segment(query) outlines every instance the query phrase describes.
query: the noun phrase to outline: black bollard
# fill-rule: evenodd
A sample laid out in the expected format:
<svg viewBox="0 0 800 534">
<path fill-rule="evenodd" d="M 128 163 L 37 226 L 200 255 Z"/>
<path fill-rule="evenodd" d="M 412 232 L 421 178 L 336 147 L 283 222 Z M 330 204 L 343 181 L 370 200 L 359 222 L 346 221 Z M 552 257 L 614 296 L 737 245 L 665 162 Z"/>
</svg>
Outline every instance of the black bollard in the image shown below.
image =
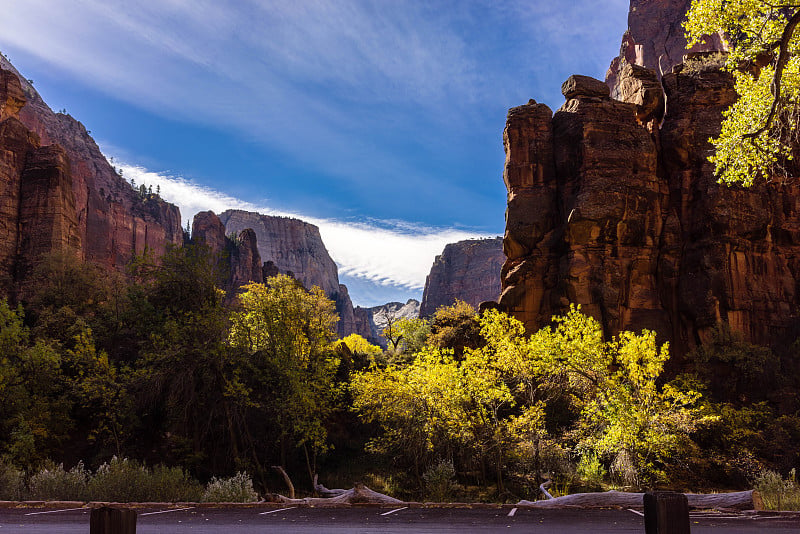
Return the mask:
<svg viewBox="0 0 800 534">
<path fill-rule="evenodd" d="M 673 492 L 649 492 L 644 495 L 644 518 L 646 534 L 690 534 L 691 529 L 690 525 L 688 500 L 685 494 Z"/>
<path fill-rule="evenodd" d="M 103 506 L 103 507 L 92 509 L 90 517 L 90 534 L 135 534 L 137 514 L 134 509 Z"/>
</svg>

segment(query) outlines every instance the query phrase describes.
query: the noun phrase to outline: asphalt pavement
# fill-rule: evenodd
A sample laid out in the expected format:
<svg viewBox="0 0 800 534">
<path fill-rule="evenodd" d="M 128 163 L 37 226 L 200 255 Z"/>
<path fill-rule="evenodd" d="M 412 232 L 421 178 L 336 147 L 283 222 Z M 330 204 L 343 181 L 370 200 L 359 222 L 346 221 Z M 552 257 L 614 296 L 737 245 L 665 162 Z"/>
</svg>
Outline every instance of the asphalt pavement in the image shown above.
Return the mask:
<svg viewBox="0 0 800 534">
<path fill-rule="evenodd" d="M 276 533 L 323 534 L 354 533 L 358 534 L 441 533 L 590 533 L 595 534 L 644 532 L 643 519 L 640 512 L 627 510 L 539 510 L 509 507 L 492 509 L 376 507 L 328 508 L 294 507 L 248 508 L 204 508 L 187 505 L 182 507 L 154 507 L 137 509 L 137 534 L 225 534 Z M 45 508 L 0 508 L 0 533 L 43 534 L 88 534 L 90 509 Z M 743 534 L 797 534 L 800 530 L 800 517 L 769 514 L 728 514 L 716 512 L 692 512 L 692 534 L 720 533 Z"/>
</svg>

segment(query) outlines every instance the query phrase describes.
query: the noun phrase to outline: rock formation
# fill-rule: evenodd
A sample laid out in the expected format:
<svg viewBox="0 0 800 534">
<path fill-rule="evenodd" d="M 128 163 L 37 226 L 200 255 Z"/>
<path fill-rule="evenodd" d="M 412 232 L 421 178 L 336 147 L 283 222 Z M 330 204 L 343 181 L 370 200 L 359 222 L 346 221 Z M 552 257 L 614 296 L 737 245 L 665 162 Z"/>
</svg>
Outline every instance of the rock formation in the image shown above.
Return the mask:
<svg viewBox="0 0 800 534">
<path fill-rule="evenodd" d="M 257 245 L 257 239 L 255 233 L 252 229 L 244 229 L 236 235 L 226 236 L 226 229 L 217 215 L 210 211 L 198 212 L 193 219 L 192 230 L 192 241 L 196 243 L 202 243 L 208 246 L 213 256 L 217 257 L 222 263 L 223 271 L 227 273 L 228 278 L 224 281 L 225 289 L 231 292 L 250 282 L 263 282 L 263 267 Z"/>
<path fill-rule="evenodd" d="M 257 213 L 238 210 L 228 210 L 219 215 L 227 233 L 238 233 L 246 229 L 252 229 L 255 233 L 261 259 L 269 263 L 268 271 L 274 272 L 290 273 L 307 288 L 318 286 L 335 302 L 339 320 L 337 327 L 340 338 L 355 332 L 363 335 L 368 332 L 358 330 L 353 312 L 353 307 L 346 286 L 339 284 L 337 266 L 329 254 L 322 240 L 318 226 L 296 219 L 284 217 L 262 215 Z"/>
<path fill-rule="evenodd" d="M 628 29 L 623 35 L 619 56 L 613 60 L 606 75 L 606 82 L 611 89 L 612 98 L 620 98 L 619 87 L 620 70 L 624 69 L 626 64 L 642 66 L 654 71 L 659 80 L 663 74 L 670 73 L 673 67 L 683 62 L 683 56 L 688 52 L 696 52 L 722 50 L 727 49 L 720 35 L 707 36 L 705 42 L 697 45 L 688 50 L 686 46 L 685 31 L 682 25 L 692 0 L 631 0 L 628 19 Z"/>
<path fill-rule="evenodd" d="M 552 117 L 548 107 L 534 102 L 510 110 L 504 136 L 506 151 L 505 182 L 509 192 L 501 305 L 522 320 L 530 331 L 540 327 L 574 302 L 602 322 L 607 335 L 626 330 L 654 329 L 679 354 L 706 340 L 715 324 L 725 322 L 751 342 L 769 343 L 788 331 L 797 321 L 800 299 L 796 289 L 800 276 L 800 225 L 799 186 L 795 183 L 761 184 L 748 189 L 718 185 L 706 158 L 711 147 L 707 139 L 720 131 L 721 113 L 735 98 L 731 75 L 699 63 L 691 69 L 676 68 L 662 79 L 668 105 L 660 130 L 636 120 L 643 100 L 638 90 L 627 93 L 628 103 L 599 95 L 600 80 L 573 79 L 563 87 L 568 100 Z M 619 79 L 619 85 L 652 91 L 636 80 Z M 653 80 L 636 69 L 625 69 L 625 76 Z"/>
<path fill-rule="evenodd" d="M 0 227 L 6 229 L 1 251 L 4 275 L 8 274 L 10 249 L 20 246 L 19 253 L 31 257 L 46 251 L 71 247 L 81 258 L 108 268 L 123 269 L 133 257 L 147 249 L 159 256 L 168 244 L 181 244 L 183 239 L 178 208 L 161 200 L 155 195 L 141 195 L 114 171 L 82 124 L 65 114 L 54 114 L 33 88 L 4 57 L 0 56 L 0 118 L 4 125 L 4 137 L 0 142 L 6 157 L 3 210 L 0 214 Z M 22 208 L 34 210 L 17 220 L 12 209 L 22 193 Z M 23 181 L 21 174 L 26 161 L 31 165 Z M 15 237 L 13 228 L 18 226 L 21 233 Z M 35 156 L 25 157 L 33 150 L 39 150 Z M 36 195 L 36 199 L 28 198 L 26 207 L 25 195 Z"/>
<path fill-rule="evenodd" d="M 446 245 L 443 253 L 435 258 L 430 273 L 427 277 L 419 313 L 423 318 L 432 315 L 438 307 L 452 305 L 457 299 L 465 301 L 477 309 L 479 304 L 484 301 L 497 300 L 500 293 L 500 273 L 505 257 L 503 253 L 502 237 L 492 239 L 466 240 Z"/>
</svg>

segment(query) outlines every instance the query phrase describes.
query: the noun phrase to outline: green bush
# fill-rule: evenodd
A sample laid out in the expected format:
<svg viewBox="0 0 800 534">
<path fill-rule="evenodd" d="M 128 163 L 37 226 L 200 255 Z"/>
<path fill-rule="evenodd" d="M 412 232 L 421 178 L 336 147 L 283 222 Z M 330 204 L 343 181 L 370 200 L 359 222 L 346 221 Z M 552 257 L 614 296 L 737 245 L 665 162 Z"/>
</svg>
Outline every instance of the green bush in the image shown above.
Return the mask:
<svg viewBox="0 0 800 534">
<path fill-rule="evenodd" d="M 453 480 L 456 474 L 452 461 L 448 460 L 444 460 L 429 468 L 423 475 L 426 491 L 431 500 L 437 502 L 443 502 L 449 499 L 451 493 Z"/>
<path fill-rule="evenodd" d="M 168 467 L 160 465 L 153 468 L 149 475 L 149 495 L 150 500 L 160 502 L 174 502 L 183 501 L 195 502 L 200 500 L 203 494 L 203 486 L 180 467 Z"/>
<path fill-rule="evenodd" d="M 757 477 L 754 485 L 761 497 L 765 508 L 771 510 L 800 510 L 800 486 L 797 485 L 794 468 L 792 469 L 788 478 L 784 480 L 780 474 L 770 470 L 765 470 Z"/>
<path fill-rule="evenodd" d="M 24 480 L 23 473 L 13 465 L 1 459 L 0 460 L 0 500 L 19 500 L 23 498 L 24 490 Z"/>
<path fill-rule="evenodd" d="M 577 467 L 577 473 L 581 479 L 591 484 L 601 484 L 607 473 L 598 456 L 593 453 L 587 453 L 580 457 Z"/>
<path fill-rule="evenodd" d="M 41 500 L 85 500 L 88 496 L 88 482 L 90 478 L 90 472 L 85 469 L 81 461 L 76 466 L 68 471 L 64 469 L 63 464 L 47 466 L 31 476 L 28 483 L 30 497 Z"/>
<path fill-rule="evenodd" d="M 89 484 L 89 492 L 93 500 L 120 502 L 163 502 L 196 501 L 202 496 L 202 486 L 179 467 L 157 466 L 151 470 L 137 461 L 114 457 L 111 461 L 100 466 Z"/>
<path fill-rule="evenodd" d="M 204 493 L 202 497 L 202 501 L 207 502 L 254 502 L 260 499 L 253 487 L 252 480 L 248 474 L 243 472 L 238 472 L 235 476 L 228 478 L 221 478 L 213 477 L 207 485 Z"/>
<path fill-rule="evenodd" d="M 148 474 L 146 468 L 138 462 L 124 458 L 120 459 L 115 456 L 110 461 L 103 464 L 98 468 L 96 473 L 89 483 L 89 492 L 93 500 L 113 502 L 145 502 L 155 500 L 150 498 L 148 483 Z"/>
</svg>

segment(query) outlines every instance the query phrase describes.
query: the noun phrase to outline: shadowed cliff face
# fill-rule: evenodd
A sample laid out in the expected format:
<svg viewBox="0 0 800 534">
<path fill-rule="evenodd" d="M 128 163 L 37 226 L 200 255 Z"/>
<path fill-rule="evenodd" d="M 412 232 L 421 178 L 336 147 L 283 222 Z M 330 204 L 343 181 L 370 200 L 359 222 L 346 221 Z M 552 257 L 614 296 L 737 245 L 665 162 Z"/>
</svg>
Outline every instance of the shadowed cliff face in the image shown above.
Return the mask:
<svg viewBox="0 0 800 534">
<path fill-rule="evenodd" d="M 463 300 L 477 309 L 480 302 L 497 300 L 500 290 L 500 271 L 505 258 L 502 249 L 502 237 L 492 239 L 468 240 L 446 245 L 442 254 L 436 257 L 426 281 L 423 297 L 419 312 L 421 317 L 431 316 L 440 306 L 450 306 L 457 300 Z"/>
<path fill-rule="evenodd" d="M 53 113 L 29 83 L 4 58 L 0 57 L 0 90 L 7 94 L 2 99 L 0 114 L 5 115 L 12 109 L 17 108 L 19 121 L 38 136 L 41 146 L 58 145 L 63 149 L 64 161 L 68 169 L 65 179 L 71 181 L 71 192 L 63 194 L 66 205 L 53 207 L 57 210 L 74 210 L 82 258 L 108 268 L 123 269 L 135 254 L 141 254 L 147 247 L 157 256 L 161 255 L 168 244 L 182 244 L 181 215 L 177 207 L 155 198 L 142 199 L 126 181 L 116 174 L 82 124 L 68 115 Z M 45 243 L 33 246 L 37 249 L 49 248 Z M 24 106 L 19 106 L 20 99 L 26 101 Z M 35 239 L 47 239 L 42 234 Z M 18 80 L 8 85 L 11 78 Z M 13 91 L 7 91 L 13 85 Z"/>
<path fill-rule="evenodd" d="M 674 352 L 682 353 L 707 339 L 715 323 L 726 322 L 756 344 L 772 342 L 795 323 L 800 302 L 796 289 L 800 276 L 800 214 L 798 185 L 774 183 L 746 189 L 718 185 L 706 157 L 711 149 L 708 138 L 719 133 L 721 114 L 735 99 L 731 75 L 714 69 L 685 71 L 679 67 L 662 78 L 668 105 L 661 128 L 636 120 L 642 93 L 630 90 L 624 103 L 599 94 L 600 81 L 582 78 L 565 84 L 566 103 L 551 117 L 548 107 L 533 103 L 510 110 L 504 136 L 507 157 L 504 177 L 509 193 L 501 303 L 532 331 L 548 323 L 551 315 L 565 312 L 569 303 L 580 303 L 584 311 L 601 320 L 607 334 L 646 328 L 656 330 L 663 340 L 671 340 Z M 650 83 L 638 85 L 641 91 L 652 90 Z M 631 88 L 637 85 L 630 80 L 620 80 Z M 627 76 L 642 76 L 629 68 Z"/>
</svg>

